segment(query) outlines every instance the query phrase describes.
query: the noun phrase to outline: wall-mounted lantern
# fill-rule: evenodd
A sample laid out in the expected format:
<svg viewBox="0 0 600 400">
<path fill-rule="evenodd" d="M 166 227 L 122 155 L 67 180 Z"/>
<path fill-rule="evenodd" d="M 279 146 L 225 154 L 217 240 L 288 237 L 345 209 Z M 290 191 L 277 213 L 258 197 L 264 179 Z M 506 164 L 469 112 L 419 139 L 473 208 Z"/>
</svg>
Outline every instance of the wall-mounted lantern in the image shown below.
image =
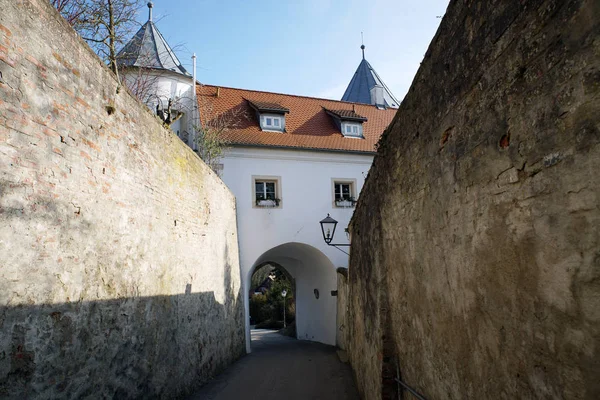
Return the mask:
<svg viewBox="0 0 600 400">
<path fill-rule="evenodd" d="M 327 217 L 320 221 L 321 228 L 324 240 L 327 245 L 335 247 L 339 250 L 347 254 L 348 253 L 338 248 L 338 246 L 350 246 L 350 243 L 344 244 L 337 244 L 331 243 L 333 240 L 336 228 L 338 222 L 329 215 L 331 214 L 327 214 Z"/>
</svg>

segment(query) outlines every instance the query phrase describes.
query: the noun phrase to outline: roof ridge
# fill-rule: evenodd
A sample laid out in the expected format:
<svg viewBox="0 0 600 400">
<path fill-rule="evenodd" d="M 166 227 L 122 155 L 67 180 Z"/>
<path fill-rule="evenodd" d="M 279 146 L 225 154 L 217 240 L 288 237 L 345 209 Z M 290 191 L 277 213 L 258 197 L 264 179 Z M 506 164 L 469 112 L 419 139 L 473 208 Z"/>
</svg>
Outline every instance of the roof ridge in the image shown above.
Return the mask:
<svg viewBox="0 0 600 400">
<path fill-rule="evenodd" d="M 143 39 L 145 40 L 146 38 L 146 34 L 148 34 L 151 36 L 151 40 L 154 48 L 156 59 L 156 61 L 160 67 L 164 69 L 164 66 L 160 57 L 158 53 L 157 40 L 155 33 L 157 30 L 151 20 L 150 20 L 146 23 L 149 24 L 149 33 L 148 32 L 148 28 L 146 31 Z M 141 52 L 140 55 L 137 60 L 139 61 L 139 57 L 141 56 Z"/>
<path fill-rule="evenodd" d="M 239 88 L 227 86 L 219 85 L 215 85 L 199 83 L 197 82 L 196 84 L 201 86 L 228 89 L 244 91 L 258 93 L 263 93 L 279 95 L 287 96 L 291 97 L 330 101 L 336 103 L 340 103 L 356 105 L 375 108 L 381 110 L 375 105 L 357 102 L 352 102 L 340 100 L 330 99 L 311 96 L 292 94 L 277 92 L 272 92 L 260 90 Z M 385 110 L 392 110 L 397 111 L 397 109 L 389 107 Z"/>
</svg>

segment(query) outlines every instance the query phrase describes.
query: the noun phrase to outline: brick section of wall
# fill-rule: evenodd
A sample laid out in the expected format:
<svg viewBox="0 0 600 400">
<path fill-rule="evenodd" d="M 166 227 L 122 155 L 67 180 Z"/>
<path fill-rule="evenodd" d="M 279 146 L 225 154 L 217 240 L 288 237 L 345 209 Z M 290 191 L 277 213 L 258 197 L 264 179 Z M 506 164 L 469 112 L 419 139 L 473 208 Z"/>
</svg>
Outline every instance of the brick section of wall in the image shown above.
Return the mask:
<svg viewBox="0 0 600 400">
<path fill-rule="evenodd" d="M 177 398 L 202 384 L 244 352 L 243 306 L 238 255 L 234 197 L 218 178 L 196 155 L 127 92 L 103 64 L 45 0 L 0 0 L 0 255 L 0 398 Z"/>
<path fill-rule="evenodd" d="M 430 399 L 600 399 L 600 218 L 600 113 L 600 2 L 593 0 L 558 1 L 536 0 L 515 2 L 497 1 L 452 1 L 410 90 L 389 129 L 383 137 L 352 222 L 353 241 L 349 277 L 349 354 L 361 392 L 369 399 L 380 398 L 382 335 L 390 325 L 402 380 Z M 381 309 L 389 309 L 391 322 L 382 327 Z"/>
</svg>

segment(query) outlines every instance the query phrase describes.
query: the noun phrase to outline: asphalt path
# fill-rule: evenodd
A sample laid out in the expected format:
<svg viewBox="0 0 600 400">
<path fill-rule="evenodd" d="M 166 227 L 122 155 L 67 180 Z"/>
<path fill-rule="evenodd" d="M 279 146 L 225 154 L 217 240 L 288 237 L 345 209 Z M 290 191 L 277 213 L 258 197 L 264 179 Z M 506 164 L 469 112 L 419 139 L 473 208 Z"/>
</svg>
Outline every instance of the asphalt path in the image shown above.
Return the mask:
<svg viewBox="0 0 600 400">
<path fill-rule="evenodd" d="M 339 361 L 335 348 L 318 343 L 297 340 L 280 335 L 276 331 L 266 330 L 252 330 L 252 353 L 243 357 L 188 400 L 235 400 L 239 399 L 250 400 L 359 400 L 349 365 Z"/>
</svg>

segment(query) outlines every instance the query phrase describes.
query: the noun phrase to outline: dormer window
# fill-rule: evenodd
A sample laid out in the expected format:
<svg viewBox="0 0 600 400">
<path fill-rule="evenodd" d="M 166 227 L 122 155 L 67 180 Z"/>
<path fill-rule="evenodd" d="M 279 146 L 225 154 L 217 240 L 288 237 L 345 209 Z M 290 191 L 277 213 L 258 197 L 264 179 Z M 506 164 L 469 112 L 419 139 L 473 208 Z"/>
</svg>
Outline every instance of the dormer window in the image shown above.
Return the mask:
<svg viewBox="0 0 600 400">
<path fill-rule="evenodd" d="M 363 117 L 355 112 L 354 110 L 331 110 L 325 109 L 326 113 L 330 115 L 340 130 L 344 137 L 360 138 L 364 138 L 363 133 L 363 123 L 367 121 L 367 118 Z"/>
<path fill-rule="evenodd" d="M 285 114 L 289 113 L 289 109 L 275 103 L 259 102 L 260 101 L 247 100 L 250 106 L 256 111 L 261 130 L 266 131 L 285 132 Z"/>
<path fill-rule="evenodd" d="M 362 130 L 362 125 L 361 123 L 351 122 L 342 122 L 343 135 L 349 137 L 359 137 L 359 138 L 363 137 Z"/>
<path fill-rule="evenodd" d="M 263 131 L 276 131 L 283 132 L 285 129 L 285 116 L 281 115 L 264 114 L 260 114 L 260 126 Z"/>
</svg>

